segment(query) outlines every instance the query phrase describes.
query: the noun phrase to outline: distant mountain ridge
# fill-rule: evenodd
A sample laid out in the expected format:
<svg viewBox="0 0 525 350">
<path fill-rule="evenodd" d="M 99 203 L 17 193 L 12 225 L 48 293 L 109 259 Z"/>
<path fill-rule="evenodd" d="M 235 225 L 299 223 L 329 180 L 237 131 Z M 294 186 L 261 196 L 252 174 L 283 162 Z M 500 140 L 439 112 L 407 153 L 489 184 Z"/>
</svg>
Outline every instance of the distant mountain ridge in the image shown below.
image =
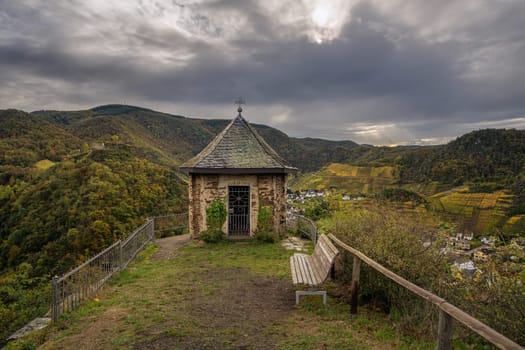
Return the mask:
<svg viewBox="0 0 525 350">
<path fill-rule="evenodd" d="M 140 107 L 113 104 L 95 107 L 84 111 L 58 111 L 44 110 L 32 112 L 31 115 L 40 117 L 49 122 L 66 129 L 79 138 L 86 140 L 90 139 L 97 140 L 109 139 L 113 135 L 119 135 L 123 142 L 132 144 L 136 143 L 157 149 L 164 157 L 171 158 L 177 163 L 187 160 L 204 148 L 227 124 L 230 120 L 216 119 L 204 119 L 188 118 L 178 115 L 163 113 Z M 337 162 L 344 161 L 347 154 L 354 148 L 358 147 L 357 143 L 350 141 L 334 141 L 312 138 L 293 138 L 272 127 L 258 124 L 252 124 L 255 128 L 278 153 L 303 171 L 312 171 L 320 168 L 327 162 Z"/>
<path fill-rule="evenodd" d="M 462 136 L 446 145 L 423 146 L 376 147 L 368 145 L 359 145 L 352 141 L 333 141 L 315 138 L 298 138 L 290 137 L 275 128 L 258 124 L 253 124 L 256 129 L 278 153 L 303 172 L 318 170 L 331 163 L 350 163 L 356 165 L 376 166 L 393 165 L 401 167 L 400 181 L 450 180 L 452 176 L 439 172 L 432 163 L 454 161 L 471 170 L 473 161 L 495 158 L 508 160 L 506 168 L 514 173 L 524 164 L 519 154 L 525 153 L 521 140 L 525 135 L 525 131 L 519 130 L 490 129 L 474 131 Z M 202 150 L 216 134 L 222 130 L 229 121 L 224 119 L 199 119 L 164 113 L 141 107 L 116 104 L 104 105 L 81 111 L 65 111 L 41 110 L 28 113 L 15 110 L 0 111 L 0 119 L 11 114 L 11 121 L 0 126 L 0 136 L 4 137 L 11 129 L 14 133 L 25 128 L 33 128 L 36 123 L 44 133 L 40 139 L 44 140 L 51 131 L 60 133 L 62 137 L 69 138 L 76 147 L 79 142 L 110 141 L 113 135 L 119 136 L 120 142 L 142 148 L 150 148 L 157 152 L 157 156 L 174 165 L 186 160 Z M 471 181 L 471 174 L 461 174 L 460 181 Z M 481 172 L 481 177 L 487 178 L 488 174 Z M 505 153 L 516 155 L 509 159 Z M 13 121 L 14 115 L 19 121 Z"/>
</svg>

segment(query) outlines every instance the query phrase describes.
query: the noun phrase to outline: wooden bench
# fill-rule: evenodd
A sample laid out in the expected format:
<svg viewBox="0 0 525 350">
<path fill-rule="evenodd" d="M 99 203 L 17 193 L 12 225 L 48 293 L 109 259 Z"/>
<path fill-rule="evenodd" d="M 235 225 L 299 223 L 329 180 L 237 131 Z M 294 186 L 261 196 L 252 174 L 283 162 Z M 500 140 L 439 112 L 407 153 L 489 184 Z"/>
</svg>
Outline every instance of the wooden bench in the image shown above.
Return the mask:
<svg viewBox="0 0 525 350">
<path fill-rule="evenodd" d="M 332 268 L 335 259 L 339 252 L 335 246 L 326 235 L 322 234 L 318 239 L 317 243 L 311 256 L 309 255 L 297 253 L 290 257 L 290 264 L 293 283 L 294 286 L 305 285 L 309 287 L 309 290 L 296 290 L 296 304 L 299 304 L 299 297 L 302 295 L 319 295 L 323 296 L 323 303 L 326 304 L 326 291 L 317 289 L 327 278 Z"/>
</svg>

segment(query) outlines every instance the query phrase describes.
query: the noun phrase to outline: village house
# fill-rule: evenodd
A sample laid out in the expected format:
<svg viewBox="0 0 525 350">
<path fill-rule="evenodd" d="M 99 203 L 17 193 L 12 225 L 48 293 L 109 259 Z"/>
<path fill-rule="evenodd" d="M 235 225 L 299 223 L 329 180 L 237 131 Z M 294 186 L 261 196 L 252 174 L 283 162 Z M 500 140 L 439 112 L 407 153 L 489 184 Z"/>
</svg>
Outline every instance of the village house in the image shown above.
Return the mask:
<svg viewBox="0 0 525 350">
<path fill-rule="evenodd" d="M 471 249 L 471 245 L 470 241 L 462 239 L 458 241 L 455 241 L 454 246 L 456 249 L 465 250 L 469 250 Z"/>
<path fill-rule="evenodd" d="M 473 233 L 463 233 L 459 232 L 452 236 L 448 237 L 448 239 L 451 245 L 455 248 L 461 250 L 470 250 L 471 248 L 471 241 L 473 237 Z"/>
<path fill-rule="evenodd" d="M 257 229 L 258 215 L 260 207 L 270 207 L 272 213 L 271 218 L 273 229 L 280 233 L 285 230 L 286 212 L 287 174 L 297 170 L 279 156 L 241 115 L 242 109 L 239 105 L 239 113 L 216 138 L 197 155 L 181 165 L 180 169 L 189 173 L 189 230 L 192 237 L 197 238 L 199 234 L 207 229 L 206 222 L 206 209 L 217 198 L 223 201 L 227 209 L 227 219 L 221 230 L 230 237 L 247 236 L 253 236 Z"/>
<path fill-rule="evenodd" d="M 495 251 L 494 249 L 482 248 L 473 253 L 473 259 L 479 261 L 485 262 L 489 260 L 491 255 L 495 253 Z"/>
</svg>

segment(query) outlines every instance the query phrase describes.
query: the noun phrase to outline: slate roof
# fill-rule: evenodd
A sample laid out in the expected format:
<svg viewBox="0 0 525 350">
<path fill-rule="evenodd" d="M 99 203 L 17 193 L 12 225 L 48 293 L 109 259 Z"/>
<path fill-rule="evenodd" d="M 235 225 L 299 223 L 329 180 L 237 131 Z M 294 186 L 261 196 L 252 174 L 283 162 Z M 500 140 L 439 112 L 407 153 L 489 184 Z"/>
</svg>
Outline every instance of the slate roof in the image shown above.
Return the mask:
<svg viewBox="0 0 525 350">
<path fill-rule="evenodd" d="M 298 169 L 291 166 L 275 152 L 239 113 L 221 133 L 216 136 L 214 140 L 197 155 L 180 166 L 180 169 L 192 173 L 227 173 L 231 174 L 276 173 L 287 173 L 296 171 Z"/>
</svg>

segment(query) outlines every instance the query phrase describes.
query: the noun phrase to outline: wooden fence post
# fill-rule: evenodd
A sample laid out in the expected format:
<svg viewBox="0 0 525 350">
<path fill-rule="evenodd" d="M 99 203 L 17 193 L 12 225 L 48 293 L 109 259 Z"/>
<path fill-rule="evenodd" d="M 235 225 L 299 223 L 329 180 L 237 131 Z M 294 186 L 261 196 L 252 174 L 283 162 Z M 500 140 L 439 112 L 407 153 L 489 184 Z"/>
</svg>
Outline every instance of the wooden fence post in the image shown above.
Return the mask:
<svg viewBox="0 0 525 350">
<path fill-rule="evenodd" d="M 55 275 L 52 279 L 51 283 L 52 285 L 52 308 L 51 306 L 52 321 L 55 322 L 57 321 L 60 315 L 59 316 L 59 311 L 58 290 L 58 285 L 57 280 L 58 282 L 58 276 Z"/>
<path fill-rule="evenodd" d="M 452 350 L 453 323 L 453 319 L 449 314 L 444 311 L 440 309 L 439 313 L 438 336 L 438 342 L 436 346 L 436 350 Z"/>
<path fill-rule="evenodd" d="M 358 300 L 359 289 L 360 269 L 361 261 L 355 254 L 353 258 L 352 282 L 351 283 L 351 297 L 350 314 L 353 315 L 357 314 Z"/>
</svg>

